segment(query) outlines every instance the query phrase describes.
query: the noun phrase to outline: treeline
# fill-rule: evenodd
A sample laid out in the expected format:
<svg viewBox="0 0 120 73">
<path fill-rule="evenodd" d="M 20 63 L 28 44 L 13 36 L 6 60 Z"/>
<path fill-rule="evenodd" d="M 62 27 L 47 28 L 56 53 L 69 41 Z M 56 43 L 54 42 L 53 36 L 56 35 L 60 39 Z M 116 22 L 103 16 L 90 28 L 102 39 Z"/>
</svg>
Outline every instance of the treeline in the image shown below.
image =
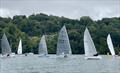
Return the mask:
<svg viewBox="0 0 120 73">
<path fill-rule="evenodd" d="M 51 53 L 56 53 L 56 51 L 58 35 L 59 30 L 61 29 L 63 25 L 67 25 L 66 26 L 68 33 L 72 50 L 73 53 L 76 54 L 82 54 L 84 53 L 84 49 L 83 38 L 85 28 L 88 27 L 98 52 L 101 54 L 105 54 L 110 51 L 109 50 L 106 41 L 107 36 L 110 32 L 112 38 L 116 53 L 120 52 L 120 17 L 108 18 L 104 18 L 101 20 L 93 21 L 90 17 L 86 16 L 84 16 L 79 19 L 75 20 L 76 19 L 71 19 L 63 17 L 54 16 L 52 15 L 48 15 L 42 13 L 38 14 L 34 14 L 27 17 L 24 15 L 15 16 L 12 18 L 4 18 L 0 17 L 0 40 L 5 32 L 7 36 L 11 46 L 13 52 L 16 52 L 18 47 L 19 39 L 22 38 L 23 46 L 23 53 L 30 52 L 38 53 L 38 44 L 42 35 L 44 34 L 47 35 L 46 39 L 48 48 L 48 52 Z M 0 48 L 0 53 L 1 51 L 1 46 Z"/>
</svg>

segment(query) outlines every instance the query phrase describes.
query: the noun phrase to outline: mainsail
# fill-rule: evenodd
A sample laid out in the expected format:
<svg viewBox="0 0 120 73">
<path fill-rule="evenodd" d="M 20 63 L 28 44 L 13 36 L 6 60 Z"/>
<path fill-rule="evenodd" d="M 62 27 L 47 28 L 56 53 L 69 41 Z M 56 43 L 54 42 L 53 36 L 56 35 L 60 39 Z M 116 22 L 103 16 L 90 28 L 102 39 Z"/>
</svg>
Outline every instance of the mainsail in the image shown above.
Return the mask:
<svg viewBox="0 0 120 73">
<path fill-rule="evenodd" d="M 93 55 L 97 54 L 97 52 L 94 44 L 88 29 L 86 27 L 86 29 L 84 33 L 84 46 L 85 52 L 85 56 L 93 56 Z"/>
<path fill-rule="evenodd" d="M 71 46 L 70 45 L 68 36 L 67 31 L 65 26 L 62 26 L 64 27 L 60 30 L 58 39 L 57 48 L 57 55 L 66 54 L 71 54 L 72 53 L 71 50 Z"/>
<path fill-rule="evenodd" d="M 107 44 L 110 51 L 113 56 L 115 55 L 115 53 L 113 45 L 110 34 L 108 34 L 107 39 Z"/>
<path fill-rule="evenodd" d="M 39 49 L 38 53 L 41 55 L 47 55 L 48 54 L 47 47 L 45 39 L 45 35 L 43 35 L 40 41 L 39 45 Z"/>
<path fill-rule="evenodd" d="M 22 54 L 22 40 L 20 38 L 18 49 L 17 54 Z"/>
<path fill-rule="evenodd" d="M 4 32 L 2 39 L 1 38 L 1 42 L 2 54 L 5 55 L 13 53 L 11 52 L 11 48 L 8 41 L 6 36 Z"/>
</svg>

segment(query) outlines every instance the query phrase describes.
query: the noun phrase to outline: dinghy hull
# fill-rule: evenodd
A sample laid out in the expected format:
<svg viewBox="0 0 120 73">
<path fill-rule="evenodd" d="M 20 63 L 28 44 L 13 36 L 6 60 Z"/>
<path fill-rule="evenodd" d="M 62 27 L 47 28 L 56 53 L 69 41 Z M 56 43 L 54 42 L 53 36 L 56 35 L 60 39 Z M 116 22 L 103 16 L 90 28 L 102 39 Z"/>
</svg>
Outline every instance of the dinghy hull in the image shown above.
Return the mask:
<svg viewBox="0 0 120 73">
<path fill-rule="evenodd" d="M 103 58 L 100 56 L 91 56 L 89 57 L 85 57 L 86 60 L 99 60 Z"/>
<path fill-rule="evenodd" d="M 66 58 L 70 56 L 70 54 L 64 54 L 60 55 L 57 55 L 58 58 Z"/>
<path fill-rule="evenodd" d="M 37 57 L 50 57 L 46 54 L 42 54 Z"/>
</svg>

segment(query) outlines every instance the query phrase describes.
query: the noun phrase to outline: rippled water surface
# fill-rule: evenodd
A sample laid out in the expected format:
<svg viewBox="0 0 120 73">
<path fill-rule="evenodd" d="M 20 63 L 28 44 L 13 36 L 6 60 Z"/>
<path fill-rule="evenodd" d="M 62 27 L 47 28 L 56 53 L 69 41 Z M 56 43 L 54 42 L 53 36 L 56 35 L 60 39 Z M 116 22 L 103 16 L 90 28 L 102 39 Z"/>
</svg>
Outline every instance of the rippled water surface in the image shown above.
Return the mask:
<svg viewBox="0 0 120 73">
<path fill-rule="evenodd" d="M 114 59 L 111 57 L 105 56 L 101 56 L 104 58 L 100 60 L 86 60 L 85 61 L 84 56 L 80 55 L 73 55 L 68 58 L 58 58 L 54 55 L 50 55 L 50 57 L 45 57 L 47 58 L 41 57 L 36 56 L 38 55 L 33 55 L 29 56 L 17 56 L 13 58 L 0 58 L 0 73 L 120 73 L 120 58 L 114 58 Z"/>
</svg>

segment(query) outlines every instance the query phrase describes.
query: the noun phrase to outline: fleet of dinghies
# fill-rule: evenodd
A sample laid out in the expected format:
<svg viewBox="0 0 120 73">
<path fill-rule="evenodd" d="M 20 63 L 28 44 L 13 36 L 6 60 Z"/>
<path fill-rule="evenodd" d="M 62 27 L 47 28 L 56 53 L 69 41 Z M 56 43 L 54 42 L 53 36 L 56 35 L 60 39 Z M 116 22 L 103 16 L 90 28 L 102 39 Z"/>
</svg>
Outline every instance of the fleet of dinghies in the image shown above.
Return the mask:
<svg viewBox="0 0 120 73">
<path fill-rule="evenodd" d="M 59 56 L 66 57 L 67 57 L 71 55 L 72 53 L 70 44 L 68 35 L 65 25 L 61 28 L 61 29 L 59 33 L 57 45 L 57 49 L 56 53 L 59 58 Z M 88 29 L 89 28 L 86 28 L 84 33 L 84 37 L 83 39 L 84 43 L 85 59 L 103 59 L 101 58 L 103 57 L 99 56 L 93 41 Z M 12 53 L 11 48 L 8 41 L 6 36 L 4 32 L 2 39 L 1 38 L 1 43 L 2 55 L 0 56 L 4 57 L 15 56 L 15 55 L 16 54 Z M 43 56 L 47 57 L 48 55 L 47 46 L 45 38 L 45 36 L 44 34 L 41 38 L 40 42 L 39 43 L 38 49 L 38 53 L 40 57 L 45 57 Z M 108 34 L 107 39 L 107 44 L 112 56 L 115 56 L 115 53 L 112 41 L 110 34 Z M 17 52 L 18 55 L 22 55 L 22 39 L 20 39 Z M 29 53 L 32 54 L 34 53 Z M 26 53 L 25 55 L 27 56 Z"/>
</svg>

